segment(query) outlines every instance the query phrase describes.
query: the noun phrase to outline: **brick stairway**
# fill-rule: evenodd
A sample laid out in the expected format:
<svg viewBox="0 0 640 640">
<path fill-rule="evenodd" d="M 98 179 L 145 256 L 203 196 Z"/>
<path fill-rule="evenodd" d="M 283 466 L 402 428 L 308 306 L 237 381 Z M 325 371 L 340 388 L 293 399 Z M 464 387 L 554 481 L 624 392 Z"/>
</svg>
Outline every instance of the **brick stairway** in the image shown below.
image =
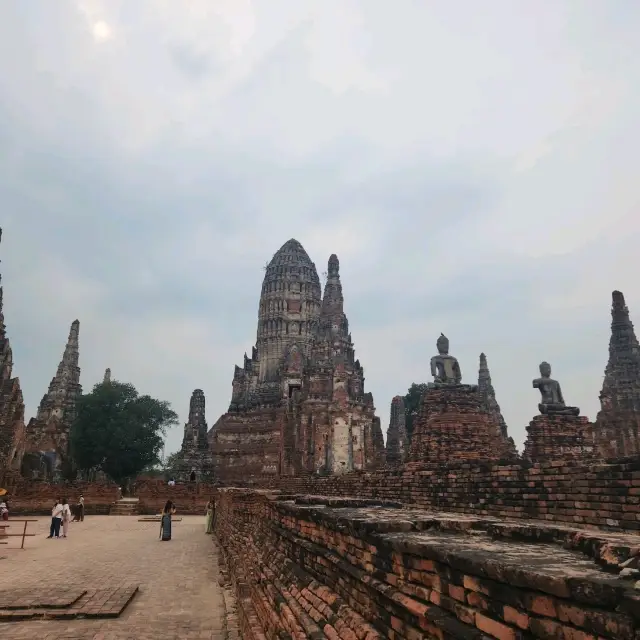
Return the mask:
<svg viewBox="0 0 640 640">
<path fill-rule="evenodd" d="M 110 515 L 139 515 L 139 498 L 121 498 L 110 506 Z"/>
</svg>

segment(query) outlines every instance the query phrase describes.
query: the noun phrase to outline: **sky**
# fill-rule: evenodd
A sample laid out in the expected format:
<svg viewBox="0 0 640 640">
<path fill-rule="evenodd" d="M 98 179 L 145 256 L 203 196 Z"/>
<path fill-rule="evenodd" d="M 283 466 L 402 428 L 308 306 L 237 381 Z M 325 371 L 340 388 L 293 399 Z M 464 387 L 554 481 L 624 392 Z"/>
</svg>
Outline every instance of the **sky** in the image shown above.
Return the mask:
<svg viewBox="0 0 640 640">
<path fill-rule="evenodd" d="M 61 358 L 71 322 L 79 318 L 81 382 L 88 392 L 110 366 L 114 379 L 133 383 L 139 391 L 170 402 L 182 422 L 168 434 L 166 453 L 179 449 L 192 390 L 204 389 L 210 425 L 229 407 L 233 368 L 255 342 L 263 266 L 289 237 L 299 239 L 322 274 L 331 253 L 339 255 L 347 315 L 356 349 L 385 431 L 392 396 L 405 393 L 411 382 L 429 382 L 429 362 L 441 331 L 448 336 L 466 383 L 476 382 L 479 352 L 486 352 L 496 394 L 512 436 L 521 448 L 540 396 L 531 383 L 542 360 L 548 360 L 568 402 L 594 420 L 608 352 L 611 290 L 622 289 L 633 316 L 640 322 L 637 249 L 640 244 L 640 190 L 637 155 L 640 144 L 640 4 L 634 0 L 557 0 L 553 2 L 385 0 L 29 0 L 5 0 L 0 8 L 0 197 L 1 251 L 6 323 L 29 417 L 34 415 Z"/>
</svg>

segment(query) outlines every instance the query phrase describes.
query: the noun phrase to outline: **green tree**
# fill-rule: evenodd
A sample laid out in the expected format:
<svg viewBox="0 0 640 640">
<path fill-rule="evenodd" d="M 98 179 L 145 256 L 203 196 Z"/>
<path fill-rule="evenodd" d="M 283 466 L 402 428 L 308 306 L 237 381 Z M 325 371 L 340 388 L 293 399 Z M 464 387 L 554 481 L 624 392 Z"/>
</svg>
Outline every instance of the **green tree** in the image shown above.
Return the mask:
<svg viewBox="0 0 640 640">
<path fill-rule="evenodd" d="M 162 472 L 166 480 L 173 478 L 179 475 L 179 473 L 182 468 L 182 460 L 180 456 L 180 452 L 174 452 L 168 456 L 164 462 Z"/>
<path fill-rule="evenodd" d="M 409 441 L 411 441 L 413 430 L 413 422 L 415 414 L 418 412 L 422 395 L 427 387 L 427 383 L 413 383 L 404 397 L 405 413 L 405 423 Z"/>
<path fill-rule="evenodd" d="M 77 417 L 71 428 L 70 435 L 71 454 L 76 467 L 82 471 L 100 470 L 119 485 L 125 485 L 145 468 L 158 463 L 167 427 L 178 423 L 177 414 L 172 411 L 168 402 L 157 400 L 147 395 L 140 396 L 132 384 L 112 381 L 95 385 L 91 393 L 83 395 L 79 401 Z"/>
</svg>

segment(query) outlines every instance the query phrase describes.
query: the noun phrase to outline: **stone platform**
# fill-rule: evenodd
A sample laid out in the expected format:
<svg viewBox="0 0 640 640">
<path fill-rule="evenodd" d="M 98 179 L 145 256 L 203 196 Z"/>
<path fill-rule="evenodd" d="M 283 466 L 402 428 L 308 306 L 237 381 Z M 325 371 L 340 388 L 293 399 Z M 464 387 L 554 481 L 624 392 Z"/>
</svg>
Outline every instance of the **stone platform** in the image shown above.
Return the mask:
<svg viewBox="0 0 640 640">
<path fill-rule="evenodd" d="M 528 426 L 523 458 L 533 461 L 555 459 L 571 460 L 572 459 L 585 461 L 596 457 L 593 428 L 587 417 L 581 416 L 551 414 L 545 415 L 541 414 L 534 417 Z"/>
<path fill-rule="evenodd" d="M 385 638 L 485 640 L 489 639 L 564 638 L 587 640 L 636 640 L 640 635 L 640 584 L 636 587 L 636 577 L 621 577 L 622 568 L 640 552 L 640 537 L 632 534 L 612 533 L 533 521 L 519 522 L 495 518 L 408 509 L 373 500 L 311 496 L 285 497 L 275 493 L 231 489 L 220 491 L 216 529 L 228 560 L 231 576 L 238 588 L 240 625 L 245 639 L 280 637 L 375 640 Z"/>
<path fill-rule="evenodd" d="M 476 385 L 452 384 L 429 385 L 422 397 L 419 412 L 415 420 L 408 458 L 409 463 L 442 463 L 456 461 L 491 460 L 499 459 L 506 453 L 500 433 L 500 427 L 494 415 L 487 410 L 483 403 L 483 398 Z"/>
<path fill-rule="evenodd" d="M 66 620 L 81 618 L 116 618 L 121 615 L 137 593 L 139 586 L 133 584 L 101 589 L 80 590 L 76 588 L 65 589 L 65 588 L 33 590 L 0 590 L 0 622 L 12 622 L 33 619 Z"/>
</svg>

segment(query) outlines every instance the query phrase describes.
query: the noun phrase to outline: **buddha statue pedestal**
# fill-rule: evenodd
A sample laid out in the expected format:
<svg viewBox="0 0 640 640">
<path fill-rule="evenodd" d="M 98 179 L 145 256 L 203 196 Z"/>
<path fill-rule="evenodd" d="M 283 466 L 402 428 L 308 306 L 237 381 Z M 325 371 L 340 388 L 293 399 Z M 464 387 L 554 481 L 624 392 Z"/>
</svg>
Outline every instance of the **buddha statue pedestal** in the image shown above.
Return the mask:
<svg viewBox="0 0 640 640">
<path fill-rule="evenodd" d="M 498 444 L 500 440 L 500 427 L 495 419 L 483 405 L 483 398 L 476 385 L 437 383 L 429 385 L 423 395 L 418 415 L 415 420 L 408 458 L 408 468 L 417 467 L 425 463 L 444 463 L 454 461 L 481 460 L 501 460 L 502 448 Z"/>
<path fill-rule="evenodd" d="M 595 457 L 594 437 L 593 426 L 587 417 L 563 413 L 549 412 L 535 416 L 527 427 L 527 437 L 524 450 L 523 458 L 533 461 L 541 461 L 555 459 L 587 459 Z"/>
</svg>

